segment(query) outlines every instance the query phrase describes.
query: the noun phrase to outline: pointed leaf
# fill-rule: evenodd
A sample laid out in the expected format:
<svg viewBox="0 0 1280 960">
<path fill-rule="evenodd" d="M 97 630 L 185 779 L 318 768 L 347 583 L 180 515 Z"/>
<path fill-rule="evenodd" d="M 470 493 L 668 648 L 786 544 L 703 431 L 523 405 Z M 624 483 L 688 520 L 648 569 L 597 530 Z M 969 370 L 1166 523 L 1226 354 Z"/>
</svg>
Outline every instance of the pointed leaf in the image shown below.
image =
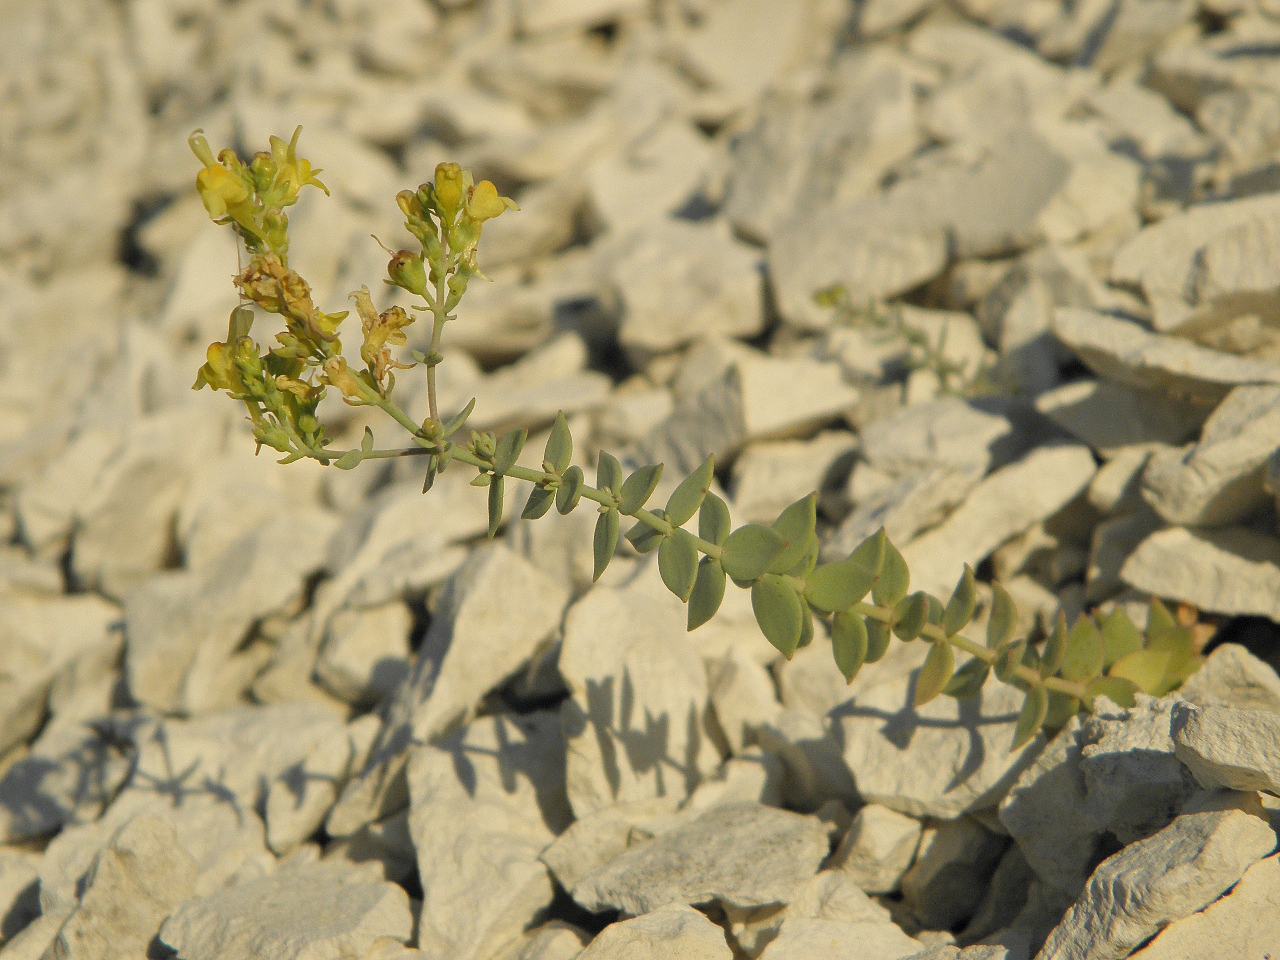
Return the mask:
<svg viewBox="0 0 1280 960">
<path fill-rule="evenodd" d="M 699 512 L 699 538 L 722 546 L 731 532 L 731 520 L 728 508 L 724 501 L 714 493 L 708 493 L 703 499 Z"/>
<path fill-rule="evenodd" d="M 852 613 L 837 613 L 833 619 L 832 636 L 833 656 L 837 667 L 845 678 L 847 683 L 851 683 L 866 660 L 868 652 L 868 637 L 866 625 L 862 617 Z"/>
<path fill-rule="evenodd" d="M 354 468 L 362 462 L 363 456 L 361 449 L 353 449 L 348 451 L 333 461 L 333 465 L 338 469 L 349 470 Z"/>
<path fill-rule="evenodd" d="M 752 585 L 751 596 L 753 612 L 760 627 L 767 640 L 789 660 L 794 654 L 800 639 L 803 623 L 802 601 L 796 592 L 777 575 L 765 574 Z"/>
<path fill-rule="evenodd" d="M 1166 692 L 1163 688 L 1165 679 L 1175 661 L 1175 653 L 1165 650 L 1146 649 L 1133 652 L 1120 659 L 1111 667 L 1108 676 L 1129 680 L 1141 691 L 1153 696 L 1159 696 Z"/>
<path fill-rule="evenodd" d="M 943 612 L 941 623 L 943 631 L 949 636 L 954 636 L 971 621 L 976 602 L 976 587 L 973 572 L 969 565 L 965 564 L 963 572 Z"/>
<path fill-rule="evenodd" d="M 884 558 L 886 553 L 887 537 L 885 529 L 882 525 L 876 533 L 863 540 L 851 553 L 848 559 L 856 561 L 867 570 L 871 571 L 874 577 L 878 577 L 883 569 Z"/>
<path fill-rule="evenodd" d="M 698 511 L 714 477 L 714 457 L 709 457 L 702 465 L 679 484 L 669 499 L 665 509 L 669 520 L 675 527 L 683 526 Z"/>
<path fill-rule="evenodd" d="M 1022 663 L 1027 646 L 1025 638 L 1006 647 L 992 666 L 997 677 L 1001 682 L 1008 683 L 1014 678 L 1017 669 Z"/>
<path fill-rule="evenodd" d="M 880 575 L 872 590 L 873 598 L 878 606 L 893 608 L 907 595 L 910 582 L 910 574 L 904 558 L 894 545 L 886 539 L 883 565 Z"/>
<path fill-rule="evenodd" d="M 802 626 L 800 638 L 797 645 L 797 649 L 803 648 L 809 645 L 812 641 L 815 635 L 812 610 L 805 601 L 801 597 L 802 621 Z"/>
<path fill-rule="evenodd" d="M 1165 633 L 1174 630 L 1179 626 L 1175 617 L 1159 599 L 1153 596 L 1149 602 L 1148 619 L 1145 633 L 1149 644 L 1158 640 Z"/>
<path fill-rule="evenodd" d="M 1077 698 L 1061 691 L 1048 691 L 1048 707 L 1042 726 L 1049 729 L 1059 729 L 1066 725 L 1075 714 L 1079 712 L 1081 704 Z"/>
<path fill-rule="evenodd" d="M 943 689 L 943 694 L 959 699 L 966 699 L 977 695 L 984 685 L 990 673 L 990 665 L 975 656 L 958 669 Z"/>
<path fill-rule="evenodd" d="M 505 475 L 514 466 L 527 439 L 528 431 L 523 428 L 509 432 L 500 437 L 496 444 L 493 464 L 495 473 Z"/>
<path fill-rule="evenodd" d="M 575 465 L 567 468 L 563 473 L 556 495 L 556 508 L 562 514 L 567 514 L 575 508 L 579 501 L 584 481 L 584 475 L 581 468 Z"/>
<path fill-rule="evenodd" d="M 768 570 L 770 565 L 785 546 L 783 539 L 773 528 L 757 523 L 749 523 L 733 531 L 724 542 L 722 564 L 726 573 L 737 581 L 754 581 Z"/>
<path fill-rule="evenodd" d="M 775 558 L 769 568 L 769 572 L 779 574 L 785 573 L 798 563 L 805 555 L 809 549 L 812 541 L 816 539 L 816 493 L 811 493 L 783 510 L 772 526 L 786 543 L 785 547 Z"/>
<path fill-rule="evenodd" d="M 926 595 L 926 605 L 927 603 L 926 617 L 927 623 L 937 626 L 941 625 L 945 610 L 941 602 L 935 597 L 931 595 Z"/>
<path fill-rule="evenodd" d="M 555 491 L 539 486 L 534 486 L 522 511 L 521 515 L 523 519 L 532 520 L 537 519 L 546 514 L 555 500 Z"/>
<path fill-rule="evenodd" d="M 895 607 L 893 613 L 893 633 L 906 642 L 917 639 L 927 620 L 928 608 L 928 596 L 922 592 L 916 592 L 900 601 Z"/>
<path fill-rule="evenodd" d="M 555 474 L 563 474 L 570 464 L 572 457 L 573 441 L 563 411 L 559 411 L 557 415 L 544 451 L 544 468 Z"/>
<path fill-rule="evenodd" d="M 1066 635 L 1060 675 L 1065 679 L 1075 681 L 1087 681 L 1101 674 L 1105 655 L 1102 635 L 1090 618 L 1081 614 Z"/>
<path fill-rule="evenodd" d="M 888 625 L 882 621 L 868 616 L 864 619 L 868 637 L 868 650 L 866 658 L 866 663 L 875 663 L 882 659 L 888 648 L 892 638 L 892 634 Z"/>
<path fill-rule="evenodd" d="M 1033 739 L 1042 726 L 1048 707 L 1047 693 L 1043 687 L 1037 686 L 1030 689 L 1016 722 L 1012 746 L 1012 750 L 1019 750 Z"/>
<path fill-rule="evenodd" d="M 598 581 L 611 560 L 616 550 L 620 529 L 620 518 L 617 509 L 608 509 L 599 514 L 595 527 L 593 541 L 593 549 L 594 563 L 593 582 Z"/>
<path fill-rule="evenodd" d="M 841 561 L 819 565 L 808 575 L 805 595 L 809 602 L 821 610 L 837 613 L 848 610 L 867 596 L 877 575 L 857 560 L 851 558 Z"/>
<path fill-rule="evenodd" d="M 663 468 L 663 464 L 649 464 L 641 467 L 631 474 L 622 485 L 620 492 L 619 511 L 624 514 L 631 515 L 644 506 L 659 482 Z"/>
<path fill-rule="evenodd" d="M 1129 708 L 1134 707 L 1136 702 L 1135 695 L 1139 690 L 1138 686 L 1132 681 L 1122 677 L 1112 676 L 1106 676 L 1093 679 L 1087 686 L 1087 695 L 1090 711 L 1095 709 L 1094 700 L 1100 696 L 1105 696 L 1120 707 Z"/>
<path fill-rule="evenodd" d="M 1143 648 L 1143 636 L 1121 606 L 1117 606 L 1101 620 L 1101 630 L 1105 649 L 1104 668 L 1108 668 L 1124 656 Z"/>
<path fill-rule="evenodd" d="M 620 491 L 622 482 L 622 468 L 616 457 L 607 451 L 601 451 L 598 457 L 597 470 L 597 487 L 602 490 L 607 490 L 617 497 Z"/>
<path fill-rule="evenodd" d="M 650 526 L 643 521 L 638 521 L 625 535 L 627 539 L 639 553 L 646 554 L 657 548 L 664 538 L 664 534 Z M 652 513 L 661 519 L 663 512 L 659 509 L 655 509 Z"/>
<path fill-rule="evenodd" d="M 955 673 L 955 662 L 953 646 L 945 641 L 938 641 L 933 643 L 916 679 L 914 705 L 919 707 L 936 698 L 944 689 Z"/>
<path fill-rule="evenodd" d="M 661 578 L 670 591 L 683 602 L 687 602 L 693 588 L 697 572 L 699 553 L 692 537 L 688 532 L 677 527 L 670 536 L 664 538 L 658 548 L 658 565 Z"/>
<path fill-rule="evenodd" d="M 1067 631 L 1065 616 L 1062 611 L 1059 611 L 1053 630 L 1045 642 L 1041 654 L 1041 677 L 1053 676 L 1060 669 L 1065 655 Z"/>
<path fill-rule="evenodd" d="M 992 649 L 1001 649 L 1012 639 L 1017 626 L 1017 611 L 1011 596 L 1004 587 L 997 583 L 992 583 L 993 592 L 992 609 L 987 630 L 987 646 Z"/>
<path fill-rule="evenodd" d="M 423 494 L 427 493 L 434 484 L 437 475 L 439 471 L 439 457 L 433 454 L 428 457 L 428 461 L 426 473 L 422 490 Z"/>
<path fill-rule="evenodd" d="M 477 399 L 473 397 L 464 408 L 464 409 L 444 423 L 441 428 L 441 433 L 444 438 L 450 437 L 455 433 L 463 426 L 473 410 Z"/>
<path fill-rule="evenodd" d="M 487 536 L 492 539 L 501 523 L 503 514 L 503 506 L 505 479 L 499 474 L 493 478 L 489 486 L 488 499 L 488 525 Z"/>
<path fill-rule="evenodd" d="M 725 594 L 727 578 L 719 562 L 713 558 L 704 556 L 699 563 L 697 574 L 689 600 L 687 629 L 691 631 L 711 620 L 717 611 Z"/>
<path fill-rule="evenodd" d="M 802 580 L 806 579 L 816 566 L 820 551 L 820 547 L 816 536 L 810 539 L 809 547 L 797 563 L 784 572 L 788 575 Z"/>
<path fill-rule="evenodd" d="M 374 437 L 370 428 L 366 425 L 361 441 L 360 448 L 362 453 L 366 455 L 372 452 L 374 448 Z"/>
</svg>

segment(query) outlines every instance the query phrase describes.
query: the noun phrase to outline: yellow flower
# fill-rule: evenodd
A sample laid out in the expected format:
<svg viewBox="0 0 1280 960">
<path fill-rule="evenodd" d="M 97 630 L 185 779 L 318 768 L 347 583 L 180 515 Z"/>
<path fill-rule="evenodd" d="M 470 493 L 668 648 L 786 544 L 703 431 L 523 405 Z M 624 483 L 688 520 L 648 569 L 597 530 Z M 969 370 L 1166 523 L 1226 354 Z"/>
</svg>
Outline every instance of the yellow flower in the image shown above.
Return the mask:
<svg viewBox="0 0 1280 960">
<path fill-rule="evenodd" d="M 493 183 L 487 180 L 483 180 L 473 188 L 468 202 L 467 211 L 468 216 L 479 222 L 494 218 L 507 210 L 519 210 L 513 199 L 499 196 L 496 188 Z"/>
<path fill-rule="evenodd" d="M 339 388 L 345 399 L 360 398 L 364 395 L 359 381 L 347 365 L 344 357 L 338 356 L 329 358 L 325 363 L 321 377 L 323 383 Z"/>
<path fill-rule="evenodd" d="M 443 162 L 437 165 L 435 172 L 435 194 L 443 221 L 447 224 L 452 223 L 462 202 L 465 191 L 470 187 L 471 175 L 458 164 Z"/>
<path fill-rule="evenodd" d="M 313 170 L 308 160 L 297 157 L 296 146 L 302 126 L 297 126 L 287 145 L 280 137 L 270 136 L 271 153 L 276 167 L 275 183 L 286 187 L 285 195 L 281 205 L 289 205 L 295 202 L 302 186 L 310 184 L 319 188 L 329 195 L 329 190 L 316 176 L 321 170 Z"/>
<path fill-rule="evenodd" d="M 207 141 L 198 129 L 189 138 L 189 145 L 196 156 L 205 165 L 197 175 L 196 183 L 202 202 L 211 218 L 217 221 L 229 216 L 245 225 L 251 224 L 253 209 L 253 191 L 242 178 L 215 159 Z"/>
</svg>

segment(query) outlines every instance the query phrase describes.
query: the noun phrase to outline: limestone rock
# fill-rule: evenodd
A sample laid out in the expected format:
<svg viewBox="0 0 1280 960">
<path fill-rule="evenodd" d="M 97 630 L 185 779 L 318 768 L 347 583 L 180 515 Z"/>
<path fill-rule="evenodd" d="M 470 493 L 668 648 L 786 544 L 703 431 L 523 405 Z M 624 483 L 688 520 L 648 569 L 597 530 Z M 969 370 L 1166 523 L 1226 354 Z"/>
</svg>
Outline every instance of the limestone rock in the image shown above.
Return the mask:
<svg viewBox="0 0 1280 960">
<path fill-rule="evenodd" d="M 665 960 L 673 956 L 695 960 L 731 960 L 733 955 L 724 937 L 723 931 L 699 912 L 683 904 L 668 904 L 642 916 L 612 924 L 594 938 L 577 960 Z"/>
<path fill-rule="evenodd" d="M 1280 735 L 1280 717 L 1273 713 L 1213 705 L 1201 707 L 1178 703 L 1172 715 L 1172 731 L 1177 758 L 1189 768 L 1201 785 L 1211 789 L 1224 787 L 1232 790 L 1259 791 L 1280 795 L 1280 766 L 1277 762 L 1277 739 Z"/>
<path fill-rule="evenodd" d="M 996 406 L 979 401 L 965 401 L 958 398 L 944 398 L 923 404 L 908 407 L 865 426 L 861 431 L 861 455 L 873 466 L 893 476 L 902 476 L 913 471 L 943 466 L 978 469 L 982 473 L 1015 457 L 1021 444 L 1011 419 Z"/>
<path fill-rule="evenodd" d="M 669 214 L 676 214 L 692 200 L 712 160 L 712 145 L 695 125 L 681 117 L 669 116 L 660 119 L 623 141 L 621 150 L 613 149 L 591 163 L 587 170 L 588 205 L 593 223 L 612 232 L 619 233 Z"/>
<path fill-rule="evenodd" d="M 496 716 L 479 719 L 446 740 L 414 749 L 407 772 L 410 797 L 409 827 L 417 854 L 424 899 L 417 934 L 419 949 L 436 960 L 484 960 L 526 928 L 537 913 L 550 903 L 554 892 L 546 868 L 537 855 L 572 821 L 564 791 L 563 740 L 556 714 L 545 712 L 518 718 Z"/>
<path fill-rule="evenodd" d="M 717 724 L 724 734 L 733 755 L 741 755 L 746 745 L 754 741 L 756 727 L 775 718 L 782 709 L 777 696 L 774 681 L 767 670 L 747 653 L 735 646 L 709 669 L 709 693 Z"/>
<path fill-rule="evenodd" d="M 868 803 L 859 810 L 832 858 L 832 866 L 848 876 L 864 891 L 870 894 L 888 894 L 894 892 L 914 861 L 922 833 L 921 823 L 916 819 L 875 803 Z"/>
<path fill-rule="evenodd" d="M 590 939 L 590 933 L 563 921 L 553 920 L 523 934 L 519 940 L 511 944 L 496 956 L 493 960 L 576 960 Z"/>
<path fill-rule="evenodd" d="M 594 912 L 610 906 L 634 915 L 648 912 L 670 903 L 697 904 L 715 900 L 741 909 L 788 902 L 815 872 L 827 852 L 826 832 L 815 819 L 756 804 L 734 804 L 709 810 L 691 822 L 662 834 L 650 842 L 633 847 L 579 881 L 571 891 L 576 901 Z"/>
<path fill-rule="evenodd" d="M 930 823 L 924 827 L 914 864 L 900 880 L 905 902 L 915 919 L 926 929 L 950 929 L 973 915 L 1008 841 L 984 828 L 972 818 L 962 817 L 957 819 Z"/>
<path fill-rule="evenodd" d="M 707 731 L 707 678 L 701 660 L 685 638 L 685 609 L 655 577 L 643 574 L 619 589 L 595 589 L 568 609 L 558 667 L 572 693 L 561 709 L 568 749 L 568 796 L 578 818 L 615 803 L 659 796 L 685 797 L 719 761 Z"/>
<path fill-rule="evenodd" d="M 1190 440 L 1197 432 L 1205 413 L 1205 407 L 1172 401 L 1167 396 L 1105 380 L 1079 380 L 1037 396 L 1036 409 L 1092 448 L 1102 457 L 1110 459 L 1122 449 L 1141 444 L 1178 445 Z"/>
<path fill-rule="evenodd" d="M 340 611 L 331 618 L 316 662 L 316 679 L 334 695 L 357 706 L 371 707 L 394 692 L 409 673 L 409 638 L 413 614 L 403 602 L 397 601 L 375 607 Z"/>
<path fill-rule="evenodd" d="M 0 850 L 0 946 L 12 939 L 26 926 L 40 916 L 38 885 L 37 855 L 9 848 Z"/>
<path fill-rule="evenodd" d="M 1103 862 L 1090 879 L 1082 895 L 1049 937 L 1038 956 L 1042 960 L 1065 960 L 1078 957 L 1093 960 L 1119 960 L 1173 921 L 1201 910 L 1237 882 L 1248 868 L 1275 849 L 1275 833 L 1262 820 L 1237 810 L 1182 815 L 1154 836 L 1132 843 Z"/>
<path fill-rule="evenodd" d="M 843 922 L 818 919 L 788 919 L 783 920 L 778 936 L 767 945 L 760 956 L 761 960 L 899 960 L 919 952 L 920 942 L 908 936 L 894 923 L 881 921 Z"/>
<path fill-rule="evenodd" d="M 184 903 L 160 927 L 159 939 L 185 959 L 204 960 L 240 955 L 281 960 L 364 955 L 382 937 L 405 942 L 410 938 L 413 924 L 407 894 L 397 885 L 369 879 L 345 866 L 309 865 L 281 872 Z"/>
<path fill-rule="evenodd" d="M 1182 339 L 1151 332 L 1133 323 L 1097 312 L 1078 308 L 1060 308 L 1054 312 L 1053 333 L 1086 364 L 1103 378 L 1140 389 L 1159 389 L 1177 398 L 1206 405 L 1216 405 L 1235 385 L 1280 383 L 1280 375 L 1268 364 L 1206 348 Z"/>
<path fill-rule="evenodd" d="M 1260 615 L 1280 620 L 1280 570 L 1280 541 L 1249 528 L 1235 526 L 1211 530 L 1195 530 L 1173 527 L 1156 531 L 1140 543 L 1121 568 L 1120 577 L 1125 583 L 1144 593 L 1190 602 L 1200 610 L 1229 614 Z"/>
<path fill-rule="evenodd" d="M 676 797 L 658 797 L 634 802 L 623 802 L 600 809 L 576 820 L 540 853 L 540 857 L 561 885 L 571 891 L 583 877 L 603 867 L 626 850 L 633 836 L 637 838 L 642 834 L 656 835 L 677 808 Z"/>
<path fill-rule="evenodd" d="M 735 521 L 771 523 L 787 506 L 814 491 L 822 491 L 829 486 L 828 476 L 839 472 L 842 464 L 850 459 L 855 447 L 854 436 L 842 431 L 825 431 L 807 441 L 791 440 L 755 443 L 748 446 L 734 461 L 732 487 L 732 508 Z"/>
<path fill-rule="evenodd" d="M 1197 672 L 1183 684 L 1179 692 L 1184 699 L 1199 706 L 1227 705 L 1244 710 L 1256 710 L 1280 713 L 1280 679 L 1273 668 L 1253 655 L 1243 646 L 1233 643 L 1223 643 L 1211 651 Z"/>
</svg>

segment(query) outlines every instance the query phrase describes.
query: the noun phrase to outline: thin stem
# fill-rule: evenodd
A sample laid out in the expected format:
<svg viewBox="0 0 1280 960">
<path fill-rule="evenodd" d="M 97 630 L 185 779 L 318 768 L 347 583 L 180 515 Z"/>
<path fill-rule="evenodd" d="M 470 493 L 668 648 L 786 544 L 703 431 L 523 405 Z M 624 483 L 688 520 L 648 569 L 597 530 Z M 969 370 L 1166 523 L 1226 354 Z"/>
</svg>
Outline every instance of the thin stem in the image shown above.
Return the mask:
<svg viewBox="0 0 1280 960">
<path fill-rule="evenodd" d="M 436 267 L 435 295 L 429 305 L 433 316 L 433 327 L 428 356 L 427 377 L 429 412 L 432 422 L 439 425 L 436 383 L 436 360 L 440 347 L 444 325 L 447 319 L 446 303 L 448 270 L 451 265 L 451 259 L 448 247 L 448 231 L 441 222 L 440 227 L 441 254 Z"/>
</svg>

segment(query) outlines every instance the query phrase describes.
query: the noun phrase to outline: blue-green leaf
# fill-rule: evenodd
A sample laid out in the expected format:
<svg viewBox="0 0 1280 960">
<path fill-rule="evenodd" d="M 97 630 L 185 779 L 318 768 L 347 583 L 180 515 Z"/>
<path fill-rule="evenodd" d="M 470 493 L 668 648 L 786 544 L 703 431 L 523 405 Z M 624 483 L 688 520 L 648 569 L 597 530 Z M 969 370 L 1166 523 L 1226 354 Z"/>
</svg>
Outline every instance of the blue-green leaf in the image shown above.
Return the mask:
<svg viewBox="0 0 1280 960">
<path fill-rule="evenodd" d="M 839 613 L 833 618 L 832 633 L 833 656 L 837 667 L 845 678 L 850 684 L 866 661 L 868 650 L 868 638 L 866 625 L 862 617 L 855 614 Z"/>
<path fill-rule="evenodd" d="M 983 687 L 990 672 L 990 665 L 975 656 L 962 666 L 955 673 L 942 690 L 943 694 L 959 699 L 964 699 L 977 695 Z"/>
<path fill-rule="evenodd" d="M 619 537 L 620 519 L 618 511 L 614 509 L 607 509 L 599 514 L 595 527 L 593 541 L 594 568 L 593 583 L 599 579 L 614 555 Z"/>
<path fill-rule="evenodd" d="M 737 581 L 749 582 L 755 580 L 767 571 L 770 565 L 785 546 L 784 540 L 773 528 L 757 523 L 750 523 L 738 528 L 729 535 L 723 545 L 722 565 L 726 573 Z"/>
<path fill-rule="evenodd" d="M 765 574 L 752 585 L 751 596 L 753 611 L 765 638 L 788 659 L 793 656 L 800 640 L 803 627 L 803 602 L 793 588 L 777 575 Z"/>
<path fill-rule="evenodd" d="M 976 585 L 971 567 L 966 563 L 962 574 L 942 614 L 941 625 L 947 636 L 954 636 L 968 624 L 973 614 L 976 602 Z"/>
<path fill-rule="evenodd" d="M 626 538 L 639 553 L 646 554 L 657 548 L 665 536 L 661 531 L 655 529 L 643 521 L 639 521 L 625 534 Z M 662 518 L 663 511 L 659 508 L 651 511 L 657 518 Z"/>
<path fill-rule="evenodd" d="M 927 620 L 929 605 L 929 596 L 919 591 L 899 601 L 893 611 L 893 633 L 905 641 L 912 641 L 918 637 Z"/>
<path fill-rule="evenodd" d="M 555 474 L 563 474 L 570 464 L 572 457 L 573 441 L 563 411 L 558 412 L 544 451 L 544 468 Z"/>
<path fill-rule="evenodd" d="M 502 520 L 505 481 L 501 474 L 493 477 L 489 486 L 488 499 L 488 523 L 487 536 L 492 540 Z"/>
<path fill-rule="evenodd" d="M 955 664 L 954 651 L 950 643 L 938 641 L 933 643 L 917 676 L 914 695 L 914 705 L 919 707 L 936 698 L 944 689 L 955 673 Z"/>
<path fill-rule="evenodd" d="M 893 608 L 908 594 L 910 582 L 910 573 L 904 558 L 895 546 L 886 539 L 884 547 L 884 558 L 880 575 L 872 589 L 873 599 L 878 606 Z"/>
<path fill-rule="evenodd" d="M 556 508 L 562 514 L 567 514 L 575 508 L 579 501 L 584 481 L 584 475 L 581 467 L 574 465 L 567 468 L 563 473 L 556 495 Z"/>
<path fill-rule="evenodd" d="M 1101 674 L 1104 665 L 1105 649 L 1102 635 L 1090 618 L 1081 614 L 1065 636 L 1064 649 L 1060 673 L 1063 678 L 1072 681 L 1087 681 Z"/>
<path fill-rule="evenodd" d="M 723 545 L 731 530 L 731 521 L 729 509 L 723 500 L 715 494 L 708 492 L 702 502 L 699 512 L 699 537 L 717 545 Z"/>
<path fill-rule="evenodd" d="M 882 659 L 887 651 L 892 638 L 892 633 L 888 625 L 884 622 L 868 616 L 864 618 L 868 637 L 868 651 L 866 659 L 866 663 L 875 663 Z"/>
<path fill-rule="evenodd" d="M 658 484 L 663 468 L 663 464 L 651 464 L 640 467 L 628 477 L 621 487 L 619 509 L 623 514 L 632 515 L 644 506 Z"/>
<path fill-rule="evenodd" d="M 850 559 L 819 565 L 808 575 L 805 597 L 818 609 L 836 613 L 848 610 L 866 597 L 876 579 L 876 574 L 862 565 L 857 559 Z"/>
<path fill-rule="evenodd" d="M 522 519 L 535 520 L 546 514 L 555 501 L 555 491 L 541 486 L 534 486 L 522 511 L 521 515 Z"/>
<path fill-rule="evenodd" d="M 1048 708 L 1048 698 L 1046 688 L 1036 685 L 1029 690 L 1015 725 L 1012 749 L 1019 750 L 1032 740 L 1043 724 Z"/>
<path fill-rule="evenodd" d="M 697 572 L 699 553 L 692 537 L 688 532 L 677 527 L 670 536 L 664 538 L 658 549 L 658 562 L 659 572 L 664 583 L 682 602 L 687 602 L 693 588 Z"/>
<path fill-rule="evenodd" d="M 1011 596 L 1005 588 L 998 583 L 992 583 L 993 594 L 992 609 L 987 629 L 987 646 L 992 649 L 1001 649 L 1011 640 L 1017 626 L 1017 611 Z"/>
<path fill-rule="evenodd" d="M 524 427 L 507 433 L 497 440 L 493 463 L 495 473 L 505 475 L 514 466 L 527 439 L 528 431 Z"/>
<path fill-rule="evenodd" d="M 699 509 L 714 477 L 714 457 L 709 457 L 702 465 L 679 484 L 669 499 L 666 508 L 667 519 L 676 527 L 683 526 Z"/>
<path fill-rule="evenodd" d="M 770 573 L 780 574 L 787 573 L 804 557 L 815 538 L 817 493 L 811 493 L 783 510 L 772 526 L 785 542 L 786 546 L 774 559 L 768 569 Z"/>
<path fill-rule="evenodd" d="M 1143 647 L 1143 636 L 1121 606 L 1117 606 L 1103 618 L 1100 625 L 1105 649 L 1104 668 L 1108 668 L 1122 657 Z"/>
<path fill-rule="evenodd" d="M 699 563 L 696 578 L 689 599 L 687 629 L 691 631 L 711 620 L 719 608 L 725 594 L 727 577 L 719 562 L 713 558 L 704 556 Z"/>
<path fill-rule="evenodd" d="M 602 490 L 606 490 L 618 497 L 622 482 L 622 468 L 616 457 L 607 451 L 601 451 L 598 458 L 597 471 L 597 487 Z"/>
</svg>

